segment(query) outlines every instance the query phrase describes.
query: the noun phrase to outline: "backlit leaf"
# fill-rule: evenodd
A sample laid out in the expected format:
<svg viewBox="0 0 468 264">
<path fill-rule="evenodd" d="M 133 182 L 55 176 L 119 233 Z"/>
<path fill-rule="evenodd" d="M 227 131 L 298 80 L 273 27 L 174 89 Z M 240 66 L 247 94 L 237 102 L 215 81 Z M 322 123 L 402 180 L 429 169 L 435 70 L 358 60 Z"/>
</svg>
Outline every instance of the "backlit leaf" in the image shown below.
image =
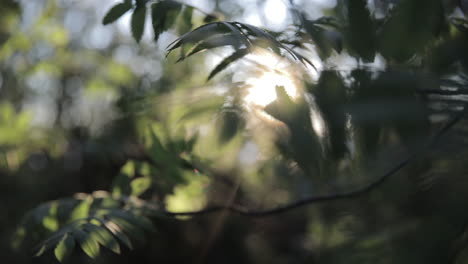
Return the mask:
<svg viewBox="0 0 468 264">
<path fill-rule="evenodd" d="M 122 227 L 121 227 L 115 223 L 109 220 L 100 220 L 102 219 L 98 220 L 119 240 L 126 246 L 130 249 L 133 249 L 132 243 L 131 242 L 127 235 L 124 233 Z"/>
<path fill-rule="evenodd" d="M 117 217 L 123 219 L 136 226 L 144 229 L 148 231 L 155 231 L 155 229 L 151 221 L 147 218 L 141 215 L 137 215 L 131 212 L 126 211 L 122 210 L 112 210 L 110 214 L 107 215 Z"/>
<path fill-rule="evenodd" d="M 54 253 L 57 259 L 61 262 L 62 262 L 73 252 L 75 245 L 75 240 L 73 236 L 69 233 L 66 233 L 58 244 L 54 251 Z"/>
<path fill-rule="evenodd" d="M 147 177 L 142 177 L 140 178 L 134 179 L 131 183 L 132 195 L 137 196 L 141 195 L 151 187 L 151 178 Z"/>
<path fill-rule="evenodd" d="M 89 257 L 93 259 L 97 257 L 99 255 L 100 251 L 99 245 L 97 241 L 95 239 L 94 240 L 90 234 L 84 231 L 77 229 L 73 231 L 73 234 L 77 239 L 82 249 Z"/>
<path fill-rule="evenodd" d="M 117 241 L 109 231 L 105 228 L 104 227 L 91 224 L 86 224 L 85 226 L 84 224 L 84 229 L 89 233 L 93 240 L 95 240 L 101 245 L 109 249 L 115 253 L 120 255 L 120 247 L 118 242 Z"/>
<path fill-rule="evenodd" d="M 134 224 L 121 217 L 117 216 L 111 214 L 106 216 L 107 219 L 118 226 L 121 230 L 123 230 L 125 234 L 129 236 L 135 240 L 140 243 L 144 243 L 145 239 L 145 235 L 143 231 Z"/>
<path fill-rule="evenodd" d="M 82 219 L 88 217 L 91 204 L 91 200 L 89 199 L 84 199 L 86 200 L 82 200 L 73 210 L 70 216 L 70 220 Z"/>
</svg>

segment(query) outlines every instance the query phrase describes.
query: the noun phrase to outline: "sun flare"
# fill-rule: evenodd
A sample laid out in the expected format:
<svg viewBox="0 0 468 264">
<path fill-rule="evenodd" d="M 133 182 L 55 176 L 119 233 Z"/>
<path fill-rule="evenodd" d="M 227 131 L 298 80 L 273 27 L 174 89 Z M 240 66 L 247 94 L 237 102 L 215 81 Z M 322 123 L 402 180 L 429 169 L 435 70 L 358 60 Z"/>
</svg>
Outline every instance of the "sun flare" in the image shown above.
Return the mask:
<svg viewBox="0 0 468 264">
<path fill-rule="evenodd" d="M 252 58 L 254 62 L 259 64 L 263 70 L 258 74 L 247 78 L 246 82 L 247 86 L 244 98 L 245 103 L 250 106 L 252 110 L 256 109 L 257 111 L 253 111 L 256 117 L 261 117 L 262 120 L 267 120 L 271 122 L 277 121 L 263 111 L 264 107 L 276 100 L 276 87 L 280 86 L 284 87 L 285 91 L 293 100 L 298 98 L 300 95 L 302 87 L 302 83 L 291 69 L 295 69 L 291 65 L 285 64 L 283 59 L 273 54 L 264 52 L 262 53 L 258 53 Z M 322 119 L 320 114 L 314 106 L 313 99 L 311 99 L 306 95 L 306 100 L 310 105 L 310 116 L 313 128 L 319 137 L 325 136 L 326 130 L 324 120 Z"/>
<path fill-rule="evenodd" d="M 270 53 L 257 53 L 252 59 L 263 66 L 266 69 L 258 75 L 248 78 L 246 82 L 249 86 L 244 99 L 247 104 L 263 107 L 273 102 L 276 98 L 276 86 L 283 86 L 290 97 L 294 98 L 298 96 L 298 86 L 295 79 L 284 64 L 283 59 Z"/>
<path fill-rule="evenodd" d="M 250 86 L 245 97 L 245 101 L 250 104 L 259 106 L 263 107 L 273 102 L 276 98 L 276 86 L 283 86 L 290 97 L 298 97 L 297 87 L 292 79 L 288 76 L 272 72 L 264 72 L 261 76 L 254 78 L 249 79 L 247 82 Z"/>
</svg>

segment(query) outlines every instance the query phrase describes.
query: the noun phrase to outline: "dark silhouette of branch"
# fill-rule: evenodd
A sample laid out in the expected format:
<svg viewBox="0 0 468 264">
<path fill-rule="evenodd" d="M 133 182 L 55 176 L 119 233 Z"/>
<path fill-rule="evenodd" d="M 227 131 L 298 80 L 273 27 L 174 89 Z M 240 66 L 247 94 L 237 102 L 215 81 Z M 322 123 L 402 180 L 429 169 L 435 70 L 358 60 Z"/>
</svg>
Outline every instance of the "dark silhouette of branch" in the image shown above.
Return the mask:
<svg viewBox="0 0 468 264">
<path fill-rule="evenodd" d="M 465 222 L 463 226 L 459 232 L 457 233 L 456 238 L 454 244 L 454 249 L 452 253 L 449 256 L 448 264 L 456 264 L 459 258 L 462 253 L 467 247 L 467 240 L 468 222 Z"/>
<path fill-rule="evenodd" d="M 204 209 L 196 211 L 177 212 L 159 211 L 159 213 L 169 216 L 175 217 L 178 216 L 193 216 L 204 215 L 221 211 L 229 211 L 241 215 L 251 217 L 264 217 L 284 213 L 303 206 L 330 201 L 335 201 L 356 198 L 369 193 L 373 190 L 382 185 L 386 180 L 406 166 L 420 155 L 432 149 L 441 138 L 444 135 L 455 125 L 461 120 L 468 110 L 468 105 L 465 105 L 464 109 L 461 111 L 443 126 L 432 138 L 428 143 L 422 146 L 420 150 L 415 152 L 394 166 L 377 179 L 363 187 L 352 191 L 347 192 L 316 196 L 303 199 L 276 208 L 263 210 L 250 210 L 236 205 L 216 206 L 208 207 Z"/>
<path fill-rule="evenodd" d="M 468 90 L 464 89 L 449 90 L 437 89 L 421 89 L 416 91 L 419 93 L 424 94 L 446 95 L 468 95 Z"/>
</svg>

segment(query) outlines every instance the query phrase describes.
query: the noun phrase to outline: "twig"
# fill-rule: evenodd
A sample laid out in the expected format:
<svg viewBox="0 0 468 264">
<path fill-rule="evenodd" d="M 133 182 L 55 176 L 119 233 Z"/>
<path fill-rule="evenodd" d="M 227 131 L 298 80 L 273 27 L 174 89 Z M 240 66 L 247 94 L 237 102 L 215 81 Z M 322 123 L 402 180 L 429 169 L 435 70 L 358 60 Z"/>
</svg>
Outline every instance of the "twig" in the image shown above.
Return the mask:
<svg viewBox="0 0 468 264">
<path fill-rule="evenodd" d="M 463 111 L 461 111 L 449 121 L 436 133 L 428 143 L 422 146 L 420 150 L 414 153 L 397 164 L 392 168 L 386 172 L 380 177 L 367 185 L 356 190 L 342 193 L 323 195 L 316 196 L 303 199 L 297 201 L 286 205 L 271 209 L 261 210 L 249 210 L 236 205 L 216 206 L 209 207 L 201 210 L 195 211 L 178 212 L 160 211 L 158 212 L 168 216 L 174 217 L 179 216 L 193 216 L 204 215 L 222 211 L 229 211 L 241 215 L 251 217 L 264 217 L 284 213 L 303 206 L 330 201 L 335 201 L 339 200 L 356 198 L 371 192 L 373 190 L 381 185 L 391 176 L 398 172 L 421 154 L 432 149 L 441 138 L 445 134 L 456 124 L 461 120 L 468 110 L 468 105 L 465 105 Z"/>
</svg>

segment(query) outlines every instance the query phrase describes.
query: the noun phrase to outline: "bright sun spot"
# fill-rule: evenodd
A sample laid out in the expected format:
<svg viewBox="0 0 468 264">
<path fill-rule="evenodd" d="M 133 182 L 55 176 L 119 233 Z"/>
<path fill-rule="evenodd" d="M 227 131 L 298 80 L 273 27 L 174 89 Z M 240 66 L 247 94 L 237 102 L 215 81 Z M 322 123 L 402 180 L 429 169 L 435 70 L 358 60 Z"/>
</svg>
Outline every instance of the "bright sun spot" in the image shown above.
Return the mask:
<svg viewBox="0 0 468 264">
<path fill-rule="evenodd" d="M 273 72 L 264 72 L 260 77 L 251 78 L 246 82 L 251 86 L 249 89 L 245 98 L 245 102 L 255 105 L 261 106 L 265 106 L 273 102 L 276 98 L 276 86 L 283 86 L 288 95 L 294 98 L 298 96 L 297 88 L 293 81 L 290 77 L 285 74 L 281 74 Z"/>
<path fill-rule="evenodd" d="M 298 78 L 291 69 L 295 69 L 289 64 L 285 64 L 283 59 L 271 53 L 265 52 L 258 52 L 253 56 L 251 57 L 252 61 L 259 64 L 263 70 L 260 74 L 252 76 L 246 80 L 247 88 L 244 100 L 247 104 L 255 108 L 262 109 L 277 99 L 276 90 L 276 86 L 283 86 L 286 92 L 293 100 L 299 97 L 301 88 Z M 326 129 L 324 121 L 321 117 L 319 112 L 312 107 L 310 109 L 310 116 L 313 128 L 319 137 L 323 137 Z M 263 117 L 270 117 L 262 111 L 256 112 L 256 113 Z M 305 100 L 308 101 L 313 106 L 313 99 L 308 99 L 307 94 Z"/>
<path fill-rule="evenodd" d="M 284 63 L 284 59 L 268 52 L 257 52 L 251 59 L 266 69 L 263 72 L 247 79 L 245 83 L 249 85 L 246 95 L 244 99 L 248 104 L 263 107 L 273 102 L 276 98 L 276 86 L 283 86 L 288 95 L 294 98 L 298 96 L 298 87 L 296 84 L 295 79 L 288 70 L 288 65 Z"/>
<path fill-rule="evenodd" d="M 279 26 L 283 24 L 287 17 L 288 8 L 282 1 L 276 0 L 270 0 L 265 3 L 264 10 L 264 14 L 266 14 L 266 18 L 268 21 L 270 26 Z"/>
</svg>

